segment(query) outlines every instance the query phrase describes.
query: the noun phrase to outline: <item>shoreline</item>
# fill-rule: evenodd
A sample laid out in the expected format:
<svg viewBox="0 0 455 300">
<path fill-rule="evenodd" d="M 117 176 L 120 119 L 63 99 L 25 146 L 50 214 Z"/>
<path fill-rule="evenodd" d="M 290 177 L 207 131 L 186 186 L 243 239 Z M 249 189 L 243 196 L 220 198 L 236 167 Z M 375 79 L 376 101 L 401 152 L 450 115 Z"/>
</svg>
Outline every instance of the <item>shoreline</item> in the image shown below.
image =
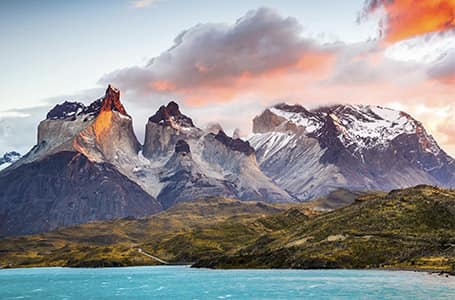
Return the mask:
<svg viewBox="0 0 455 300">
<path fill-rule="evenodd" d="M 137 267 L 135 268 L 148 267 L 185 267 L 195 269 L 200 269 L 215 270 L 226 271 L 233 270 L 231 271 L 240 270 L 282 270 L 303 271 L 322 270 L 326 271 L 331 270 L 341 270 L 364 271 L 381 271 L 404 272 L 413 272 L 426 273 L 429 275 L 437 275 L 441 277 L 450 278 L 455 278 L 455 272 L 445 270 L 435 269 L 409 268 L 351 268 L 321 268 L 309 269 L 287 268 L 216 268 L 194 267 L 190 264 L 163 264 L 161 265 L 135 265 L 127 266 L 105 267 L 82 267 L 60 266 L 34 266 L 26 267 L 28 266 L 20 267 L 0 267 L 0 272 L 3 270 L 34 269 L 51 268 L 79 269 L 97 269 L 126 268 L 130 268 Z"/>
</svg>

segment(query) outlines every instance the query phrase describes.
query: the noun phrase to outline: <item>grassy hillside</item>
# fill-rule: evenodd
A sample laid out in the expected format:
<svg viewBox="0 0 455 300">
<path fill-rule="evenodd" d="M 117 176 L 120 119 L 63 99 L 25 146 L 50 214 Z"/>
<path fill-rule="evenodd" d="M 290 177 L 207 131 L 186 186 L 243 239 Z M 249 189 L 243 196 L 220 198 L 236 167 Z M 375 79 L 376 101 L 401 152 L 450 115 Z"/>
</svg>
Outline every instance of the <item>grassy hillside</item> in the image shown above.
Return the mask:
<svg viewBox="0 0 455 300">
<path fill-rule="evenodd" d="M 455 264 L 455 192 L 426 186 L 383 193 L 366 194 L 359 196 L 353 204 L 330 212 L 316 213 L 309 209 L 309 205 L 274 205 L 252 202 L 242 202 L 230 199 L 214 198 L 180 204 L 160 214 L 142 219 L 131 219 L 92 223 L 58 230 L 45 234 L 0 240 L 0 265 L 14 267 L 39 266 L 114 266 L 155 264 L 156 262 L 137 252 L 139 248 L 168 261 L 177 262 L 195 262 L 195 266 L 222 268 L 254 267 L 260 268 L 402 268 L 453 271 Z"/>
<path fill-rule="evenodd" d="M 182 203 L 162 213 L 141 219 L 125 219 L 90 223 L 77 226 L 59 229 L 48 233 L 12 238 L 0 239 L 0 267 L 64 266 L 109 266 L 142 265 L 157 264 L 153 260 L 137 252 L 139 248 L 170 261 L 191 262 L 199 258 L 209 257 L 224 253 L 248 242 L 252 242 L 258 234 L 268 230 L 264 227 L 246 226 L 259 218 L 279 213 L 289 209 L 287 205 L 272 205 L 255 202 L 242 202 L 237 200 L 211 197 L 200 201 Z"/>
<path fill-rule="evenodd" d="M 419 186 L 414 188 L 393 191 L 388 194 L 369 195 L 361 197 L 352 205 L 308 219 L 290 226 L 282 231 L 264 235 L 251 245 L 245 247 L 233 255 L 226 255 L 211 259 L 198 261 L 197 265 L 215 267 L 253 267 L 300 268 L 394 268 L 427 269 L 453 271 L 455 266 L 455 192 L 426 186 Z"/>
</svg>

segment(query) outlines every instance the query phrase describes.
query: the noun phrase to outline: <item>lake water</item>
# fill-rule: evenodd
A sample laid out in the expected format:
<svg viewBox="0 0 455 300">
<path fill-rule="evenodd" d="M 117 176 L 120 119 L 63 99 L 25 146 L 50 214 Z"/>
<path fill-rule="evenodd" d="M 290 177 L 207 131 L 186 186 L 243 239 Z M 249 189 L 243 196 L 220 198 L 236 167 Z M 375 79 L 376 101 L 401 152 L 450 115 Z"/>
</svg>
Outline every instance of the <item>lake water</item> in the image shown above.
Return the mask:
<svg viewBox="0 0 455 300">
<path fill-rule="evenodd" d="M 163 299 L 300 299 L 304 298 L 323 299 L 455 299 L 455 279 L 415 272 L 408 272 L 357 270 L 219 270 L 197 269 L 181 266 L 167 266 L 165 267 L 140 267 L 89 269 L 55 268 L 14 269 L 0 270 L 0 299 Z"/>
</svg>

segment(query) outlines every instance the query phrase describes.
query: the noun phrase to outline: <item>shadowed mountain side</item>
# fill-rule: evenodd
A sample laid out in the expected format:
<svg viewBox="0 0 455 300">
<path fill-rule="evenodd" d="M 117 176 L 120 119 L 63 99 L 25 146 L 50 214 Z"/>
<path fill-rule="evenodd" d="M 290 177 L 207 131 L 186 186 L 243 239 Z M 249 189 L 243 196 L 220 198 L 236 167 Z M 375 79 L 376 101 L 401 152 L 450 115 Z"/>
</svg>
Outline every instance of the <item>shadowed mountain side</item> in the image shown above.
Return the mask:
<svg viewBox="0 0 455 300">
<path fill-rule="evenodd" d="M 161 211 L 161 205 L 137 185 L 121 173 L 112 165 L 108 163 L 96 163 L 89 160 L 82 154 L 74 152 L 60 152 L 38 161 L 23 165 L 0 174 L 0 235 L 27 234 L 52 230 L 60 226 L 68 226 L 83 223 L 94 220 L 102 220 L 132 216 L 142 216 Z"/>
</svg>

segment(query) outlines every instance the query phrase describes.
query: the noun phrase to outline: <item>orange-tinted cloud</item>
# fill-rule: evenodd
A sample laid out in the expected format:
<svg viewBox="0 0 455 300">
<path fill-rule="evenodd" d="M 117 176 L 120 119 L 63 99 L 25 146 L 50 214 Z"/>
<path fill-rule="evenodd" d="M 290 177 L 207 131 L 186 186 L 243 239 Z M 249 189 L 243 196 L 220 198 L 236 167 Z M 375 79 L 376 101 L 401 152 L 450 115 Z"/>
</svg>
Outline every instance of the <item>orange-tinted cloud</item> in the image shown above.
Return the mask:
<svg viewBox="0 0 455 300">
<path fill-rule="evenodd" d="M 343 103 L 366 104 L 400 107 L 419 118 L 445 147 L 455 147 L 447 137 L 447 128 L 438 125 L 442 119 L 438 112 L 454 101 L 453 85 L 447 84 L 454 77 L 455 55 L 448 54 L 432 64 L 417 63 L 413 61 L 398 61 L 387 57 L 380 42 L 374 41 L 352 44 L 323 45 L 302 36 L 302 26 L 293 18 L 285 18 L 270 9 L 260 9 L 249 12 L 232 25 L 218 24 L 201 24 L 186 30 L 176 38 L 174 46 L 151 60 L 147 65 L 123 69 L 107 74 L 100 83 L 113 83 L 129 94 L 128 98 L 143 102 L 159 104 L 174 99 L 181 102 L 186 110 L 191 110 L 197 123 L 220 122 L 229 130 L 229 124 L 249 126 L 252 117 L 266 106 L 279 102 L 299 103 L 311 107 L 322 105 Z M 437 112 L 422 114 L 416 107 L 433 108 Z"/>
<path fill-rule="evenodd" d="M 124 90 L 130 90 L 142 93 L 174 93 L 183 97 L 189 102 L 201 104 L 207 101 L 227 101 L 240 92 L 254 85 L 256 81 L 266 79 L 273 84 L 276 78 L 288 73 L 307 72 L 319 77 L 323 74 L 329 75 L 331 67 L 335 63 L 337 50 L 335 46 L 322 46 L 313 40 L 302 37 L 302 26 L 295 18 L 279 16 L 274 10 L 264 8 L 250 11 L 233 25 L 217 24 L 200 24 L 185 31 L 176 37 L 174 46 L 151 60 L 146 66 L 122 69 L 106 75 L 100 80 L 102 84 L 112 83 Z M 204 99 L 198 96 L 198 90 L 205 94 Z"/>
<path fill-rule="evenodd" d="M 382 32 L 387 42 L 395 42 L 407 39 L 428 33 L 443 32 L 455 28 L 455 0 L 369 0 L 366 5 L 365 12 L 368 14 L 377 10 L 383 8 L 385 12 L 385 18 L 381 21 L 382 27 Z"/>
</svg>

